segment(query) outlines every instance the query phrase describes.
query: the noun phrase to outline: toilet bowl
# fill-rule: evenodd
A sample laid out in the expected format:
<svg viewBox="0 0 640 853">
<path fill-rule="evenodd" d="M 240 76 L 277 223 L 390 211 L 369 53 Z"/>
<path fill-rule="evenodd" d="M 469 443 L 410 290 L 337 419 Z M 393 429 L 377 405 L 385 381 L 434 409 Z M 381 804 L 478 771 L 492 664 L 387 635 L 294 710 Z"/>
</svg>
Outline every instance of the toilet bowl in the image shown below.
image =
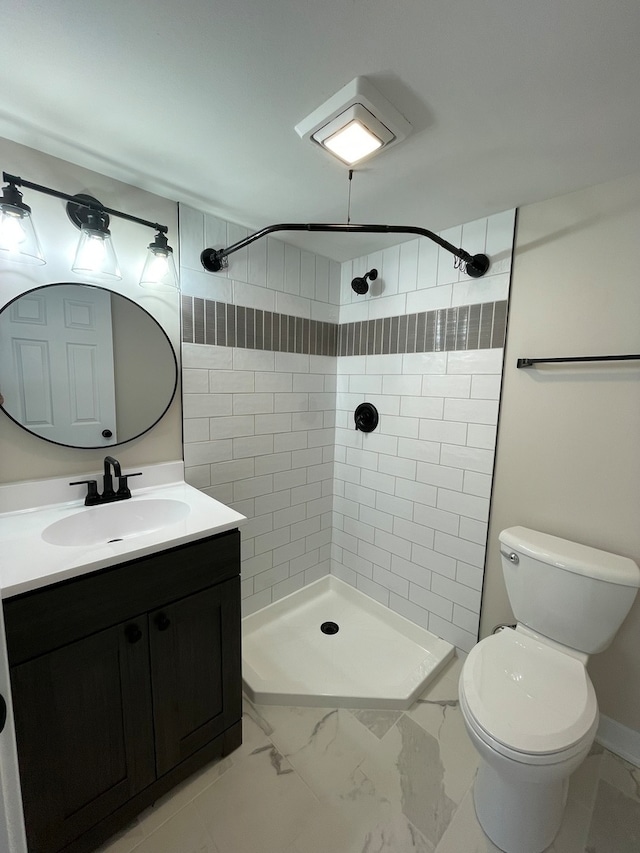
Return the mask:
<svg viewBox="0 0 640 853">
<path fill-rule="evenodd" d="M 481 759 L 474 785 L 474 804 L 480 825 L 496 846 L 507 853 L 541 853 L 551 844 L 561 825 L 570 776 L 588 754 L 598 727 L 598 708 L 594 689 L 585 667 L 590 654 L 606 649 L 633 604 L 640 582 L 640 570 L 633 560 L 522 527 L 504 529 L 499 536 L 503 572 L 512 609 L 517 621 L 515 629 L 505 628 L 480 641 L 470 652 L 462 668 L 459 685 L 460 708 L 467 731 Z"/>
<path fill-rule="evenodd" d="M 574 657 L 549 647 L 520 630 L 505 629 L 476 645 L 465 662 L 459 684 L 460 708 L 470 737 L 482 760 L 474 788 L 474 801 L 478 819 L 485 832 L 497 846 L 509 853 L 539 853 L 553 841 L 562 820 L 569 777 L 588 754 L 598 726 L 598 709 L 594 690 L 583 663 Z"/>
</svg>

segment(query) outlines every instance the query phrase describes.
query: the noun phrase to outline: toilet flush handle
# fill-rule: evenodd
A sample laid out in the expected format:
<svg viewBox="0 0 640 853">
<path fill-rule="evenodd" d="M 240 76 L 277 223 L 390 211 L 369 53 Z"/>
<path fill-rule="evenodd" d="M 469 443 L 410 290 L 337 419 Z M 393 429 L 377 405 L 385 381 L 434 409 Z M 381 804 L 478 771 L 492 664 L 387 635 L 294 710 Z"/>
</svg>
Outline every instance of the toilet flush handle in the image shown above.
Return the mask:
<svg viewBox="0 0 640 853">
<path fill-rule="evenodd" d="M 518 555 L 514 552 L 511 552 L 508 556 L 509 560 L 514 564 L 515 564 L 519 563 L 519 559 Z"/>
</svg>

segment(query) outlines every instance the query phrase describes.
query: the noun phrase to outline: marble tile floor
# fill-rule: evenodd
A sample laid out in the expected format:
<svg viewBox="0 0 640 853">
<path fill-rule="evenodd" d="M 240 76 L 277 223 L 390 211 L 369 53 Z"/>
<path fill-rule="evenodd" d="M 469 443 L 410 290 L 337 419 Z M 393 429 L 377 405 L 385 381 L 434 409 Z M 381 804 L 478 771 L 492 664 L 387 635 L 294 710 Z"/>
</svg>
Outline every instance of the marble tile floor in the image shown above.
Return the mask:
<svg viewBox="0 0 640 853">
<path fill-rule="evenodd" d="M 133 825 L 99 849 L 99 853 L 347 853 L 500 853 L 476 823 L 471 787 L 477 767 L 477 756 L 467 736 L 458 706 L 457 688 L 460 660 L 455 660 L 407 712 L 245 705 L 243 745 L 227 758 L 210 765 L 144 812 Z M 564 823 L 548 853 L 638 853 L 640 849 L 640 770 L 596 744 L 588 757 L 572 778 Z"/>
</svg>

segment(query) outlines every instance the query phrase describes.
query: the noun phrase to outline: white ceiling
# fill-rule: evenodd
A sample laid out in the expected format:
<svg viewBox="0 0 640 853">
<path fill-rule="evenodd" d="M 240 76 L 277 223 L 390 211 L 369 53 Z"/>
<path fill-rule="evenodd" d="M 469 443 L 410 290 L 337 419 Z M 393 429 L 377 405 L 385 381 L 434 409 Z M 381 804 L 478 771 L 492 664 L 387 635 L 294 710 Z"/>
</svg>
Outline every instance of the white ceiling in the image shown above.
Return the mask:
<svg viewBox="0 0 640 853">
<path fill-rule="evenodd" d="M 357 75 L 366 75 L 410 122 L 415 130 L 405 142 L 372 159 L 353 175 L 351 221 L 420 226 L 433 231 L 640 170 L 640 2 L 636 0 L 256 0 L 111 0 L 99 3 L 88 0 L 9 0 L 1 10 L 3 45 L 0 66 L 0 135 L 169 197 L 194 204 L 254 229 L 279 222 L 347 221 L 347 169 L 296 134 L 293 126 Z M 371 238 L 325 235 L 286 238 L 342 261 L 374 247 Z M 19 164 L 2 164 L 0 168 L 19 171 Z"/>
</svg>

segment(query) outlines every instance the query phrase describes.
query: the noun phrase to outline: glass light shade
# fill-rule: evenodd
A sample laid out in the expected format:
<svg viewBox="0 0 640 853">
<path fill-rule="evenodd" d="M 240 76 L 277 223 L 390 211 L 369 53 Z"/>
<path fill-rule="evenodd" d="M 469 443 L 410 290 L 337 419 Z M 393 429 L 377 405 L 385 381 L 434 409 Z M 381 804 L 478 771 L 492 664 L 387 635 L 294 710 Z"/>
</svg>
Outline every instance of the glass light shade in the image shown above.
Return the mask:
<svg viewBox="0 0 640 853">
<path fill-rule="evenodd" d="M 352 165 L 378 149 L 382 146 L 383 142 L 358 120 L 352 120 L 343 128 L 323 141 L 323 145 L 347 164 Z"/>
<path fill-rule="evenodd" d="M 10 204 L 0 204 L 0 257 L 6 260 L 21 263 L 44 265 L 45 261 L 41 247 L 38 240 L 30 213 L 25 207 L 21 207 Z"/>
<path fill-rule="evenodd" d="M 157 246 L 153 243 L 149 245 L 147 255 L 139 283 L 141 287 L 162 291 L 178 290 L 178 278 L 172 249 L 167 246 Z"/>
<path fill-rule="evenodd" d="M 105 229 L 98 229 L 82 225 L 80 237 L 72 269 L 75 273 L 101 279 L 121 279 L 122 277 L 109 231 Z"/>
</svg>

